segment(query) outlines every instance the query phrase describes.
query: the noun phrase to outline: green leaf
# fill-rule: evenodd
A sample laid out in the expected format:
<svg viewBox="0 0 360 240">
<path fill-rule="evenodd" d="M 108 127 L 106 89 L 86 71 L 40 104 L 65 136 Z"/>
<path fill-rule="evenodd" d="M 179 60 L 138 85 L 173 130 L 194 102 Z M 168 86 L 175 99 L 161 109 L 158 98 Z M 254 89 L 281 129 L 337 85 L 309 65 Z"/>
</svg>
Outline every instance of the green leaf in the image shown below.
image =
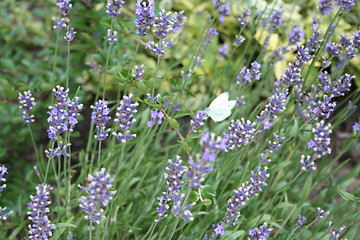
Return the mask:
<svg viewBox="0 0 360 240">
<path fill-rule="evenodd" d="M 186 136 L 186 139 L 196 139 L 203 135 L 203 132 L 197 131 L 199 132 L 195 132 L 190 134 Z"/>
<path fill-rule="evenodd" d="M 213 188 L 213 187 L 209 185 L 205 185 L 204 188 L 201 189 L 201 193 L 204 198 L 216 197 L 216 192 Z"/>
<path fill-rule="evenodd" d="M 191 191 L 190 195 L 188 200 L 190 201 L 188 202 L 197 202 L 199 199 L 198 193 L 195 191 Z"/>
<path fill-rule="evenodd" d="M 188 145 L 189 144 L 184 141 L 178 141 L 183 149 L 184 151 L 189 152 L 192 150 L 192 148 Z"/>
<path fill-rule="evenodd" d="M 356 202 L 360 202 L 360 198 L 355 197 L 354 195 L 348 192 L 347 192 L 340 188 L 340 186 L 337 186 L 337 191 L 342 198 L 346 201 Z"/>
<path fill-rule="evenodd" d="M 174 117 L 175 118 L 179 118 L 190 115 L 193 113 L 190 111 L 181 111 L 177 113 L 176 113 Z"/>
<path fill-rule="evenodd" d="M 141 93 L 145 94 L 146 93 L 149 91 L 149 87 L 148 89 L 145 84 L 141 82 L 137 81 L 136 84 L 137 88 L 141 91 Z"/>
<path fill-rule="evenodd" d="M 142 99 L 138 99 L 138 101 L 147 105 L 156 109 L 162 109 L 162 105 L 160 104 L 155 103 L 147 99 L 143 100 Z"/>
<path fill-rule="evenodd" d="M 210 199 L 204 199 L 202 202 L 203 205 L 206 206 L 210 206 L 212 204 L 212 200 Z"/>
<path fill-rule="evenodd" d="M 56 224 L 56 227 L 59 228 L 63 227 L 70 228 L 70 227 L 73 228 L 77 228 L 77 226 L 73 224 L 69 223 L 65 222 L 67 223 L 60 223 Z"/>
<path fill-rule="evenodd" d="M 180 126 L 180 125 L 177 120 L 173 118 L 169 119 L 170 118 L 165 118 L 168 122 L 172 128 L 179 128 Z"/>
</svg>

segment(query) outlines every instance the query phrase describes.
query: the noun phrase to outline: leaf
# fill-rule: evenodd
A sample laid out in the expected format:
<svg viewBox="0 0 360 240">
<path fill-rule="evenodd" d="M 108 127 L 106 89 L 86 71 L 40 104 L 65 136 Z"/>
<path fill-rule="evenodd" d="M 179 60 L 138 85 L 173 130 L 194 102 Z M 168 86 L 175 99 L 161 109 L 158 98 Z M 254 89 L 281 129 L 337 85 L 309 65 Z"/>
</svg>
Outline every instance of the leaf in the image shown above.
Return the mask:
<svg viewBox="0 0 360 240">
<path fill-rule="evenodd" d="M 337 186 L 337 191 L 342 198 L 346 201 L 356 202 L 360 202 L 360 198 L 355 197 L 354 195 L 348 192 L 347 192 L 340 188 L 340 186 Z"/>
<path fill-rule="evenodd" d="M 174 117 L 175 118 L 179 118 L 190 115 L 193 113 L 190 111 L 181 111 L 177 113 L 176 113 Z"/>
<path fill-rule="evenodd" d="M 189 202 L 193 202 L 194 203 L 198 201 L 199 199 L 198 193 L 195 191 L 191 191 L 189 198 Z"/>
<path fill-rule="evenodd" d="M 168 122 L 172 128 L 179 128 L 180 126 L 180 125 L 177 120 L 173 118 L 169 119 L 170 118 L 165 118 Z"/>
<path fill-rule="evenodd" d="M 189 144 L 184 141 L 178 141 L 183 149 L 184 151 L 189 152 L 192 150 L 192 148 L 188 145 Z"/>
<path fill-rule="evenodd" d="M 147 105 L 156 109 L 162 109 L 162 105 L 160 104 L 155 103 L 147 99 L 143 100 L 142 99 L 138 99 L 138 101 Z"/>
<path fill-rule="evenodd" d="M 210 206 L 212 204 L 212 200 L 210 199 L 204 199 L 202 202 L 203 205 L 206 206 Z"/>
<path fill-rule="evenodd" d="M 67 228 L 71 228 L 69 227 L 73 228 L 77 228 L 77 226 L 73 224 L 65 222 L 66 223 L 60 223 L 56 224 L 57 229 L 58 228 L 64 227 Z"/>
<path fill-rule="evenodd" d="M 204 198 L 216 197 L 216 192 L 213 188 L 213 187 L 209 185 L 205 185 L 203 189 L 201 189 L 201 193 Z"/>
<path fill-rule="evenodd" d="M 203 135 L 203 132 L 197 131 L 199 132 L 195 132 L 190 134 L 186 136 L 186 139 L 196 139 Z"/>
</svg>

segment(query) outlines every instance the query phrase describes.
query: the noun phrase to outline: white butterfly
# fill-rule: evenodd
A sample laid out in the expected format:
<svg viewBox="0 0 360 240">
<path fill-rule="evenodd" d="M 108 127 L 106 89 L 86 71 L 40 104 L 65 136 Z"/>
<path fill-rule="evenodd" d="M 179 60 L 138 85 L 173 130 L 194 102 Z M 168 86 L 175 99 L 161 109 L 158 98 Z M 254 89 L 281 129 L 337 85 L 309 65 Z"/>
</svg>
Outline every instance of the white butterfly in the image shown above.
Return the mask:
<svg viewBox="0 0 360 240">
<path fill-rule="evenodd" d="M 231 113 L 232 108 L 236 105 L 236 100 L 230 100 L 229 102 L 229 94 L 228 92 L 224 92 L 214 99 L 211 103 L 208 108 L 205 109 L 207 115 L 211 117 L 215 122 L 219 122 L 222 121 L 228 117 Z"/>
</svg>

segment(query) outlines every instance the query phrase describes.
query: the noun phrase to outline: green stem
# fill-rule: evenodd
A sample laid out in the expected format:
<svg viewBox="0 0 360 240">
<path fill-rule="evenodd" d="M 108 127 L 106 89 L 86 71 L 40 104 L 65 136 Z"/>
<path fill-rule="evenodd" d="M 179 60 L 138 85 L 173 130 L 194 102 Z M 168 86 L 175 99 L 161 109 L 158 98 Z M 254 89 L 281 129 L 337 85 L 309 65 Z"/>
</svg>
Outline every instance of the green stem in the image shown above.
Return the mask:
<svg viewBox="0 0 360 240">
<path fill-rule="evenodd" d="M 98 155 L 98 167 L 100 170 L 101 166 L 101 158 L 100 160 L 101 154 L 101 149 L 102 141 L 99 142 Z"/>
<path fill-rule="evenodd" d="M 39 158 L 40 156 L 38 152 L 34 138 L 30 124 L 27 124 L 31 138 L 31 139 L 33 146 L 36 156 L 36 158 L 39 165 Z"/>
<path fill-rule="evenodd" d="M 155 97 L 155 85 L 157 80 L 159 68 L 160 66 L 160 56 L 158 56 L 157 60 L 157 64 L 155 74 L 155 78 L 153 83 L 152 92 L 152 96 Z"/>
<path fill-rule="evenodd" d="M 104 71 L 103 86 L 102 99 L 105 99 L 106 87 L 106 72 L 108 68 L 109 60 L 112 47 L 112 45 L 111 43 L 108 47 L 107 51 L 106 62 L 105 68 Z M 112 19 L 111 22 L 111 32 L 113 31 L 114 19 Z"/>
<path fill-rule="evenodd" d="M 57 57 L 58 48 L 59 36 L 59 32 L 58 30 L 56 34 L 56 38 L 55 49 L 53 59 L 53 66 L 51 80 L 51 82 L 52 88 L 55 84 L 55 71 L 57 63 L 56 59 Z M 52 96 L 53 98 L 53 95 Z"/>
<path fill-rule="evenodd" d="M 70 88 L 69 87 L 69 77 L 70 61 L 70 43 L 68 43 L 67 50 L 67 62 L 66 77 L 66 89 Z"/>
</svg>

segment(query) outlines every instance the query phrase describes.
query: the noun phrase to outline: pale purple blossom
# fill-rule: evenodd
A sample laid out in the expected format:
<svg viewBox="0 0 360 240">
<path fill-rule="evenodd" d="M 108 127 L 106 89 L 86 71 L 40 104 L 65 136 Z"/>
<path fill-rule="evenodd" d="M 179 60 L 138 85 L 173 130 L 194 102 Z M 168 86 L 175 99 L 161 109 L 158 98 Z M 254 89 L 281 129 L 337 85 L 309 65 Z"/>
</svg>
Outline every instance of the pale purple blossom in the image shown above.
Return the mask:
<svg viewBox="0 0 360 240">
<path fill-rule="evenodd" d="M 30 112 L 36 104 L 35 102 L 35 98 L 33 97 L 32 96 L 30 89 L 29 91 L 24 91 L 23 93 L 19 93 L 19 97 L 18 95 L 19 103 L 22 105 L 18 107 L 23 110 L 23 116 L 24 122 L 28 124 L 34 122 L 34 115 L 31 115 Z"/>
</svg>

